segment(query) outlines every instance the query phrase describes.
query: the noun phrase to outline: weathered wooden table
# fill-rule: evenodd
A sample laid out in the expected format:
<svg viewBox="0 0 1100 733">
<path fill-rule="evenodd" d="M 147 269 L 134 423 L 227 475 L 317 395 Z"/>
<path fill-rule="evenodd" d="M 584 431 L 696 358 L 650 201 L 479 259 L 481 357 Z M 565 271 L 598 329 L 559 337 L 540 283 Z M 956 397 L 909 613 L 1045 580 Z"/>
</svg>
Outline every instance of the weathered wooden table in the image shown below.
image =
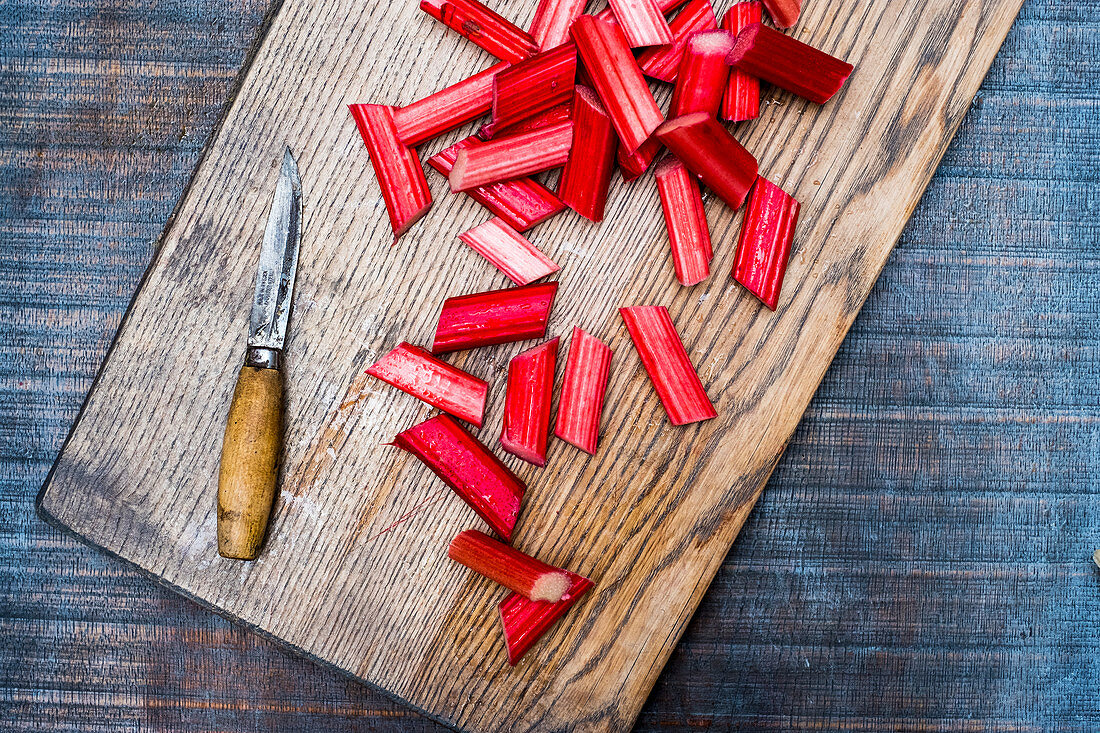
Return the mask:
<svg viewBox="0 0 1100 733">
<path fill-rule="evenodd" d="M 638 724 L 642 729 L 716 727 L 749 730 L 1095 730 L 1100 728 L 1100 579 L 1087 557 L 1100 542 L 1100 439 L 1099 350 L 1092 321 L 1099 311 L 1100 117 L 1100 7 L 1029 0 L 952 147 L 752 517 L 659 682 Z M 21 730 L 252 730 L 437 729 L 436 725 L 335 674 L 293 657 L 48 528 L 35 517 L 32 503 L 225 99 L 268 4 L 262 0 L 0 2 L 0 626 L 0 727 Z"/>
</svg>

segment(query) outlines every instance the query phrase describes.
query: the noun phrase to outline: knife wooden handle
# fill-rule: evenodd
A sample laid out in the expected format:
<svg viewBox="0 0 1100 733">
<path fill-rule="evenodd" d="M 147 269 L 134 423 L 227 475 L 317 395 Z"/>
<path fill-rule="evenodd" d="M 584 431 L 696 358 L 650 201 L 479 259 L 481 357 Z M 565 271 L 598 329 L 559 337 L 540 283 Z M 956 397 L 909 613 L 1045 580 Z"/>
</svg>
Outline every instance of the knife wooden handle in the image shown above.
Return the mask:
<svg viewBox="0 0 1100 733">
<path fill-rule="evenodd" d="M 275 495 L 283 428 L 283 376 L 280 370 L 272 368 L 259 368 L 245 365 L 240 371 L 234 391 L 223 441 L 219 478 L 217 528 L 219 554 L 227 558 L 253 560 L 258 556 L 265 534 Z"/>
</svg>

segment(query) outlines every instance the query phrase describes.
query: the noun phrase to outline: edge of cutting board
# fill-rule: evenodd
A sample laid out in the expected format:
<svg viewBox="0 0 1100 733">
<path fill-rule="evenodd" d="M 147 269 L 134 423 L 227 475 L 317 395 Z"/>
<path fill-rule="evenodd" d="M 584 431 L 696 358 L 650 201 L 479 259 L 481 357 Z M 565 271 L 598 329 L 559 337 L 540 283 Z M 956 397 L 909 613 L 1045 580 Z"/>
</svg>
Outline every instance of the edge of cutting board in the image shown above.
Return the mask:
<svg viewBox="0 0 1100 733">
<path fill-rule="evenodd" d="M 411 701 L 334 664 L 256 625 L 206 601 L 160 576 L 74 530 L 52 514 L 41 504 L 53 471 L 53 466 L 35 499 L 36 513 L 45 523 L 87 546 L 102 553 L 189 601 L 257 635 L 281 649 L 360 684 L 390 700 L 400 704 L 421 715 L 449 729 L 465 733 L 468 729 L 459 726 L 422 708 Z"/>
</svg>

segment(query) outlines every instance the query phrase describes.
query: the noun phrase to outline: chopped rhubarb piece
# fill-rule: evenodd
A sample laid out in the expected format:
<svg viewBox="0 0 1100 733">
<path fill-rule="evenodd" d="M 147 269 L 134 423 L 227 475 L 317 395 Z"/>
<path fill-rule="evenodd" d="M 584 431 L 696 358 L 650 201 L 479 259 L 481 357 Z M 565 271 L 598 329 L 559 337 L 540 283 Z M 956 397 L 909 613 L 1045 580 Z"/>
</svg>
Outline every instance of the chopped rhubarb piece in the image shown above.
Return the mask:
<svg viewBox="0 0 1100 733">
<path fill-rule="evenodd" d="M 568 206 L 585 218 L 597 222 L 602 220 L 612 173 L 615 168 L 617 137 L 607 114 L 595 93 L 588 87 L 576 86 L 573 104 L 573 143 L 559 183 L 558 196 Z"/>
<path fill-rule="evenodd" d="M 421 348 L 403 342 L 367 369 L 367 373 L 441 410 L 481 428 L 488 388 L 488 383 L 436 358 Z"/>
<path fill-rule="evenodd" d="M 609 4 L 620 27 L 623 31 L 631 48 L 665 45 L 673 42 L 673 35 L 656 0 L 609 0 Z"/>
<path fill-rule="evenodd" d="M 710 0 L 691 0 L 669 24 L 673 37 L 672 44 L 648 48 L 638 56 L 638 63 L 645 76 L 669 83 L 675 82 L 681 57 L 687 41 L 694 33 L 717 29 L 717 22 Z"/>
<path fill-rule="evenodd" d="M 437 326 L 432 352 L 436 354 L 543 337 L 545 333 L 551 309 L 558 286 L 557 282 L 544 283 L 477 293 L 449 298 L 444 303 Z"/>
<path fill-rule="evenodd" d="M 688 286 L 697 284 L 708 277 L 712 248 L 708 225 L 698 183 L 682 164 L 675 157 L 667 157 L 658 164 L 654 172 L 669 237 L 677 280 L 683 285 Z"/>
<path fill-rule="evenodd" d="M 724 62 L 733 44 L 733 36 L 724 29 L 697 33 L 689 39 L 684 49 L 669 113 L 670 119 L 695 112 L 704 112 L 712 116 L 717 116 L 726 87 L 730 67 Z"/>
<path fill-rule="evenodd" d="M 526 487 L 523 481 L 517 476 L 487 448 L 447 414 L 439 414 L 396 435 L 393 445 L 414 455 L 468 504 L 498 535 L 510 542 Z"/>
<path fill-rule="evenodd" d="M 495 127 L 508 127 L 572 99 L 577 69 L 577 56 L 575 46 L 567 44 L 548 51 L 542 52 L 499 73 L 493 83 L 492 121 Z"/>
<path fill-rule="evenodd" d="M 717 414 L 690 360 L 665 306 L 638 306 L 619 309 L 643 364 L 673 425 L 682 425 L 714 418 Z"/>
<path fill-rule="evenodd" d="M 532 601 L 517 593 L 511 594 L 500 603 L 498 608 L 502 623 L 507 649 L 509 664 L 515 666 L 519 661 L 552 625 L 572 607 L 593 585 L 592 581 L 582 576 L 566 571 L 571 581 L 570 587 L 559 602 Z"/>
<path fill-rule="evenodd" d="M 513 63 L 519 62 L 537 53 L 538 45 L 533 37 L 477 0 L 421 0 L 420 9 L 499 59 Z"/>
<path fill-rule="evenodd" d="M 776 26 L 782 29 L 787 29 L 793 27 L 796 23 L 799 17 L 801 8 L 801 0 L 762 0 Z"/>
<path fill-rule="evenodd" d="M 482 141 L 487 141 L 497 137 L 513 136 L 521 133 L 533 131 L 572 120 L 572 97 L 567 102 L 562 103 L 510 125 L 499 127 L 491 121 L 484 124 L 479 128 L 477 135 Z"/>
<path fill-rule="evenodd" d="M 583 13 L 587 0 L 539 0 L 531 26 L 530 33 L 536 41 L 540 49 L 545 51 L 564 44 L 568 42 L 570 38 L 569 31 L 574 21 Z"/>
<path fill-rule="evenodd" d="M 732 208 L 740 207 L 756 179 L 758 168 L 757 160 L 730 135 L 723 125 L 707 113 L 698 112 L 671 120 L 658 127 L 655 135 L 685 166 Z"/>
<path fill-rule="evenodd" d="M 788 262 L 794 233 L 800 209 L 800 203 L 773 183 L 761 177 L 757 181 L 750 196 L 743 222 L 732 272 L 734 278 L 756 296 L 771 310 L 775 311 Z"/>
<path fill-rule="evenodd" d="M 537 466 L 545 466 L 554 376 L 559 338 L 555 338 L 512 357 L 509 366 L 502 430 L 500 441 L 504 450 Z"/>
<path fill-rule="evenodd" d="M 523 177 L 471 189 L 464 192 L 513 229 L 523 232 L 566 208 L 552 192 L 540 183 L 530 178 Z M 428 164 L 445 176 L 450 174 L 459 151 L 484 144 L 474 136 L 461 140 L 428 160 Z"/>
<path fill-rule="evenodd" d="M 594 456 L 598 444 L 600 424 L 612 356 L 612 351 L 605 343 L 578 327 L 573 328 L 561 390 L 554 434 L 559 438 Z"/>
<path fill-rule="evenodd" d="M 526 285 L 559 270 L 559 266 L 539 250 L 528 240 L 497 217 L 460 234 L 459 239 L 476 251 L 495 266 L 517 285 Z"/>
<path fill-rule="evenodd" d="M 637 149 L 634 153 L 627 155 L 623 146 L 619 146 L 617 152 L 617 161 L 624 181 L 632 181 L 640 176 L 646 171 L 662 148 L 660 141 L 655 138 L 650 138 Z"/>
<path fill-rule="evenodd" d="M 582 16 L 572 25 L 572 33 L 579 53 L 595 89 L 609 116 L 627 155 L 634 153 L 663 121 L 663 117 L 633 56 L 622 31 L 618 26 L 589 16 Z"/>
<path fill-rule="evenodd" d="M 496 75 L 511 66 L 506 62 L 501 62 L 485 70 L 397 110 L 395 116 L 398 137 L 405 145 L 414 146 L 443 134 L 488 113 L 492 107 L 493 91 L 493 81 Z"/>
<path fill-rule="evenodd" d="M 530 600 L 558 603 L 573 583 L 566 571 L 548 564 L 515 549 L 477 530 L 465 530 L 455 537 L 450 544 L 447 554 L 450 558 L 485 577 Z"/>
<path fill-rule="evenodd" d="M 396 131 L 394 107 L 369 104 L 351 104 L 348 108 L 366 145 L 388 213 L 395 242 L 431 208 L 432 200 L 417 152 L 401 142 Z"/>
<path fill-rule="evenodd" d="M 573 137 L 573 127 L 571 121 L 509 137 L 495 138 L 478 146 L 465 148 L 459 151 L 448 178 L 452 192 L 463 191 L 564 166 L 568 159 Z"/>
<path fill-rule="evenodd" d="M 816 103 L 823 104 L 836 94 L 853 71 L 852 65 L 769 27 L 756 23 L 747 26 L 739 33 L 733 48 L 727 58 L 727 63 L 742 71 Z"/>
<path fill-rule="evenodd" d="M 729 121 L 739 121 L 755 119 L 759 116 L 759 79 L 736 68 L 731 68 L 723 100 L 722 111 L 722 118 Z M 735 36 L 748 25 L 761 22 L 762 14 L 762 5 L 758 0 L 737 3 L 728 10 L 722 20 L 722 28 Z"/>
</svg>

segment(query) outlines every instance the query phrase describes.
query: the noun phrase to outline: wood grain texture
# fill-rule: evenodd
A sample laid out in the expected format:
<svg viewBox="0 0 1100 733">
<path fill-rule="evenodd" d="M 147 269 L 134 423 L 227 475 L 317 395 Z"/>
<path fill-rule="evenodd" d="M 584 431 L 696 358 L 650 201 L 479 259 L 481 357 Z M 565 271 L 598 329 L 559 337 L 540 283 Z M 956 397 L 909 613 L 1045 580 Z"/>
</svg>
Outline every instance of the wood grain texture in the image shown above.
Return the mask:
<svg viewBox="0 0 1100 733">
<path fill-rule="evenodd" d="M 1096 499 L 1095 421 L 1097 200 L 1093 195 L 1100 141 L 1095 98 L 1100 21 L 1095 8 L 1029 1 L 761 499 L 672 656 L 639 720 L 639 730 L 688 730 L 706 726 L 744 730 L 953 730 L 1096 730 L 1096 632 L 1100 622 L 1098 583 L 1086 556 L 1100 541 Z M 19 70 L 0 107 L 0 198 L 0 390 L 0 696 L 6 726 L 19 730 L 434 730 L 438 727 L 334 673 L 292 656 L 149 582 L 140 574 L 42 524 L 33 515 L 32 500 L 52 462 L 219 108 L 263 7 L 219 0 L 145 4 L 110 2 L 24 5 L 0 17 L 4 62 Z"/>
<path fill-rule="evenodd" d="M 478 729 L 625 728 L 633 722 L 668 655 L 747 515 L 932 172 L 1018 9 L 1016 3 L 854 3 L 808 10 L 801 37 L 855 62 L 861 70 L 834 103 L 818 110 L 790 100 L 772 107 L 743 137 L 772 179 L 792 190 L 805 206 L 799 240 L 779 312 L 773 316 L 725 280 L 713 283 L 705 300 L 645 267 L 663 247 L 656 201 L 620 186 L 612 192 L 607 223 L 597 229 L 560 217 L 539 233 L 564 269 L 553 331 L 578 323 L 609 342 L 621 357 L 612 377 L 605 443 L 599 458 L 581 462 L 559 445 L 547 469 L 533 477 L 517 541 L 523 549 L 596 578 L 599 588 L 515 671 L 502 666 L 499 630 L 487 622 L 500 595 L 442 560 L 446 539 L 472 521 L 458 503 L 442 503 L 387 532 L 396 520 L 438 490 L 418 466 L 378 445 L 425 412 L 422 407 L 362 380 L 362 369 L 400 337 L 425 341 L 442 297 L 492 286 L 496 278 L 481 268 L 459 266 L 437 242 L 454 242 L 455 223 L 471 223 L 471 204 L 454 198 L 438 203 L 431 222 L 391 249 L 367 163 L 343 106 L 361 96 L 403 103 L 440 85 L 429 73 L 415 85 L 385 69 L 441 69 L 460 77 L 472 70 L 473 54 L 450 57 L 443 43 L 424 53 L 413 7 L 310 3 L 286 6 L 276 17 L 220 133 L 200 166 L 42 498 L 42 510 L 78 533 L 214 606 L 456 725 Z M 278 146 L 289 141 L 303 170 L 307 206 L 295 321 L 289 347 L 287 468 L 265 555 L 248 569 L 214 555 L 211 497 L 219 434 L 241 345 L 254 259 Z M 720 419 L 684 430 L 669 429 L 613 318 L 615 304 L 667 303 L 719 407 Z M 471 353 L 461 365 L 490 378 L 508 349 Z M 736 218 L 712 203 L 715 240 L 732 241 Z M 171 436 L 172 456 L 149 449 Z M 488 433 L 499 423 L 499 407 L 489 415 Z"/>
</svg>

